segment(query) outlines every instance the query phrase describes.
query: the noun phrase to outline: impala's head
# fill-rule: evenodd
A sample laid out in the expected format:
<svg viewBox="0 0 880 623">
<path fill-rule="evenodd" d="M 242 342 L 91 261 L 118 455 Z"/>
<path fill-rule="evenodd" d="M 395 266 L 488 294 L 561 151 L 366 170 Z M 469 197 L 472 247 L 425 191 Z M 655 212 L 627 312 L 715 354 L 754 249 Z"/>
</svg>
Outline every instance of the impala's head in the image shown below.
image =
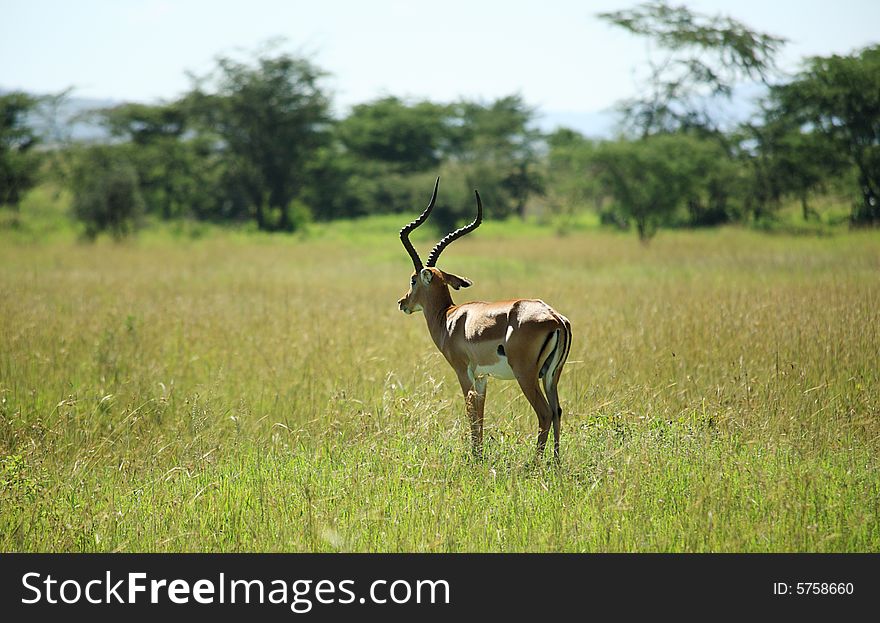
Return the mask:
<svg viewBox="0 0 880 623">
<path fill-rule="evenodd" d="M 411 275 L 409 291 L 398 302 L 399 309 L 408 314 L 424 310 L 429 299 L 440 297 L 449 298 L 448 288 L 451 287 L 456 290 L 471 286 L 472 282 L 467 279 L 438 269 L 434 267 L 426 267 Z"/>
<path fill-rule="evenodd" d="M 429 205 L 418 218 L 401 229 L 400 238 L 411 258 L 415 269 L 411 276 L 409 290 L 398 302 L 399 309 L 408 314 L 423 310 L 431 299 L 438 297 L 449 298 L 448 288 L 451 287 L 456 290 L 473 285 L 470 280 L 441 270 L 436 268 L 436 263 L 442 251 L 452 242 L 477 228 L 482 220 L 482 205 L 479 194 L 475 190 L 477 205 L 477 216 L 470 224 L 446 235 L 432 250 L 424 266 L 409 239 L 409 233 L 426 221 L 435 204 L 439 183 L 438 177 Z"/>
</svg>

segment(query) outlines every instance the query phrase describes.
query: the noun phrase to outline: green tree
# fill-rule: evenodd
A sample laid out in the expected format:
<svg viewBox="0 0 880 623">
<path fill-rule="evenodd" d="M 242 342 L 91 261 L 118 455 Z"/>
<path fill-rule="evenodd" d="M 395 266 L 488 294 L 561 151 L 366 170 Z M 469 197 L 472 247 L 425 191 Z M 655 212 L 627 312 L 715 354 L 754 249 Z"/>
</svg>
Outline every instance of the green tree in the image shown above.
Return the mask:
<svg viewBox="0 0 880 623">
<path fill-rule="evenodd" d="M 424 202 L 425 187 L 430 188 L 440 166 L 446 139 L 449 110 L 446 106 L 425 101 L 408 103 L 394 97 L 387 97 L 354 107 L 349 115 L 334 126 L 334 144 L 321 150 L 310 168 L 311 187 L 308 192 L 308 202 L 321 208 L 315 215 L 321 219 L 358 216 L 374 213 L 409 211 Z"/>
<path fill-rule="evenodd" d="M 650 71 L 645 83 L 645 95 L 622 102 L 621 107 L 629 126 L 642 136 L 685 129 L 697 129 L 718 133 L 718 120 L 713 117 L 714 98 L 730 98 L 734 86 L 745 80 L 765 81 L 774 70 L 775 56 L 785 39 L 752 30 L 742 23 L 729 17 L 708 16 L 693 12 L 684 6 L 672 6 L 662 1 L 643 3 L 632 9 L 598 14 L 599 18 L 622 28 L 635 35 L 645 37 L 663 52 L 651 52 L 649 62 Z"/>
<path fill-rule="evenodd" d="M 685 211 L 686 225 L 693 227 L 716 226 L 738 218 L 743 208 L 736 199 L 740 193 L 741 179 L 741 167 L 737 161 L 733 159 L 720 142 L 711 136 L 705 136 L 700 133 L 689 132 L 676 135 L 669 141 L 674 145 L 678 144 L 678 149 L 672 149 L 672 162 L 683 193 Z"/>
<path fill-rule="evenodd" d="M 740 141 L 749 145 L 744 151 L 742 160 L 752 169 L 751 186 L 747 201 L 751 206 L 748 211 L 757 219 L 770 215 L 779 205 L 782 197 L 791 196 L 799 200 L 804 221 L 818 215 L 809 205 L 810 194 L 823 188 L 830 176 L 843 172 L 847 165 L 833 145 L 818 133 L 812 130 L 805 130 L 797 120 L 778 111 L 766 111 L 762 124 L 744 124 Z"/>
<path fill-rule="evenodd" d="M 165 105 L 125 104 L 99 112 L 103 124 L 114 138 L 127 140 L 127 159 L 136 171 L 140 190 L 147 211 L 156 214 L 165 220 L 197 213 L 201 199 L 198 195 L 210 192 L 206 186 L 197 182 L 200 155 L 194 149 L 195 139 L 184 139 L 187 123 L 185 110 L 179 102 Z"/>
<path fill-rule="evenodd" d="M 534 111 L 518 96 L 509 96 L 486 104 L 468 101 L 447 105 L 426 102 L 406 103 L 396 98 L 385 98 L 354 108 L 349 116 L 335 126 L 338 148 L 323 149 L 312 171 L 312 180 L 323 188 L 309 190 L 310 201 L 321 206 L 321 219 L 331 214 L 353 216 L 370 213 L 408 211 L 423 204 L 437 174 L 444 178 L 443 187 L 430 223 L 444 232 L 473 217 L 473 189 L 479 188 L 489 217 L 504 217 L 514 213 L 523 215 L 530 195 L 542 191 L 540 135 L 532 126 Z"/>
<path fill-rule="evenodd" d="M 386 97 L 373 102 L 355 106 L 347 117 L 340 122 L 336 130 L 337 136 L 348 152 L 360 159 L 380 161 L 391 164 L 401 171 L 423 171 L 439 165 L 441 150 L 447 134 L 447 107 L 429 102 L 419 102 L 409 105 L 394 97 Z"/>
<path fill-rule="evenodd" d="M 144 207 L 135 169 L 126 159 L 124 146 L 99 145 L 85 148 L 76 152 L 71 179 L 73 195 L 72 208 L 73 216 L 84 225 L 86 238 L 93 239 L 100 233 L 106 232 L 119 240 L 135 230 Z"/>
<path fill-rule="evenodd" d="M 28 116 L 37 107 L 39 99 L 21 92 L 13 92 L 0 96 L 0 206 L 9 206 L 16 210 L 25 192 L 35 185 L 40 162 L 39 157 L 34 148 L 38 143 L 38 138 L 33 128 L 28 125 Z"/>
<path fill-rule="evenodd" d="M 808 60 L 805 69 L 789 83 L 775 87 L 772 91 L 772 99 L 776 104 L 775 113 L 796 119 L 809 132 L 815 132 L 856 168 L 860 193 L 859 201 L 854 205 L 851 218 L 854 224 L 880 224 L 880 45 L 876 45 L 847 56 L 814 57 Z"/>
<path fill-rule="evenodd" d="M 260 229 L 289 231 L 296 228 L 303 212 L 301 201 L 309 181 L 307 175 L 309 164 L 329 139 L 329 101 L 319 85 L 323 72 L 307 60 L 284 54 L 274 56 L 261 56 L 251 65 L 224 57 L 217 60 L 217 70 L 213 75 L 199 79 L 184 103 L 200 122 L 200 129 L 213 135 L 222 145 L 222 155 L 225 162 L 224 181 L 231 195 L 246 202 Z"/>
<path fill-rule="evenodd" d="M 543 192 L 544 186 L 539 165 L 539 150 L 542 138 L 540 132 L 533 127 L 535 112 L 518 94 L 497 99 L 487 104 L 471 101 L 462 101 L 452 106 L 449 140 L 445 151 L 448 159 L 463 167 L 471 195 L 474 187 L 479 188 L 488 214 L 503 217 L 513 213 L 524 218 L 529 197 Z M 470 201 L 466 201 L 466 212 L 470 215 Z"/>
<path fill-rule="evenodd" d="M 699 212 L 728 209 L 725 204 L 718 205 L 719 196 L 726 197 L 718 188 L 730 182 L 729 172 L 717 167 L 720 146 L 714 141 L 702 139 L 685 134 L 663 134 L 632 141 L 616 141 L 600 144 L 592 156 L 605 192 L 613 197 L 616 210 L 623 219 L 634 221 L 640 241 L 646 242 L 654 235 L 660 225 L 671 223 L 678 208 L 685 207 L 693 220 L 702 218 Z"/>
<path fill-rule="evenodd" d="M 597 210 L 601 211 L 603 194 L 598 179 L 595 162 L 596 143 L 573 130 L 560 128 L 546 138 L 548 149 L 546 160 L 546 188 L 545 197 L 549 211 L 564 223 L 571 220 L 578 210 L 589 204 L 593 205 Z"/>
<path fill-rule="evenodd" d="M 114 137 L 125 137 L 140 147 L 153 144 L 158 140 L 169 138 L 176 139 L 180 138 L 186 128 L 186 121 L 184 109 L 177 103 L 165 105 L 124 104 L 102 111 L 104 118 L 104 124 Z"/>
</svg>

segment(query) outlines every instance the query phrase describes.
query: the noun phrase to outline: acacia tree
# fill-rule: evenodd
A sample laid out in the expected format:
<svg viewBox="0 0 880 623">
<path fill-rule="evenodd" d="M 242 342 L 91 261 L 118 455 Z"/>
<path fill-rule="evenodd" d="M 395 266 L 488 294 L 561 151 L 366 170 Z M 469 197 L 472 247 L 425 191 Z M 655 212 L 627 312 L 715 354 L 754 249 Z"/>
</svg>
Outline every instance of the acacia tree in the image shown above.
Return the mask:
<svg viewBox="0 0 880 623">
<path fill-rule="evenodd" d="M 126 104 L 99 111 L 103 124 L 114 138 L 127 140 L 127 144 L 121 144 L 115 147 L 123 151 L 135 170 L 140 190 L 147 210 L 157 214 L 165 220 L 189 213 L 189 205 L 194 198 L 184 191 L 193 177 L 193 173 L 186 143 L 181 139 L 186 127 L 186 117 L 179 103 L 164 105 Z"/>
<path fill-rule="evenodd" d="M 334 125 L 335 143 L 322 151 L 311 171 L 313 183 L 308 200 L 321 207 L 317 218 L 330 218 L 382 212 L 408 211 L 424 201 L 425 188 L 430 189 L 442 160 L 444 146 L 447 140 L 449 107 L 428 101 L 408 102 L 395 97 L 385 97 L 354 106 L 349 115 Z"/>
<path fill-rule="evenodd" d="M 681 136 L 669 135 L 667 136 L 649 137 L 638 141 L 627 141 L 607 142 L 600 145 L 593 157 L 599 173 L 599 178 L 605 189 L 616 200 L 618 212 L 626 219 L 634 221 L 640 241 L 646 243 L 655 234 L 658 227 L 664 220 L 669 218 L 684 194 L 683 182 L 675 165 L 680 145 Z"/>
<path fill-rule="evenodd" d="M 298 226 L 294 202 L 302 196 L 307 180 L 307 167 L 318 151 L 328 141 L 329 101 L 318 84 L 324 73 L 307 60 L 286 54 L 275 56 L 261 56 L 251 65 L 225 57 L 219 58 L 217 70 L 213 75 L 196 80 L 195 87 L 186 99 L 185 105 L 199 121 L 201 129 L 217 136 L 226 164 L 226 180 L 231 196 L 237 195 L 247 201 L 260 229 L 290 231 Z"/>
<path fill-rule="evenodd" d="M 776 114 L 794 119 L 805 130 L 817 133 L 835 150 L 856 168 L 861 199 L 854 205 L 851 218 L 854 224 L 880 224 L 880 45 L 876 45 L 849 56 L 814 57 L 808 60 L 805 68 L 792 82 L 773 88 L 772 95 Z"/>
<path fill-rule="evenodd" d="M 662 54 L 652 54 L 648 62 L 650 71 L 645 83 L 645 94 L 623 102 L 620 106 L 628 125 L 642 136 L 685 129 L 696 129 L 718 134 L 719 122 L 711 112 L 712 98 L 730 98 L 734 86 L 746 80 L 766 81 L 774 70 L 775 56 L 786 39 L 750 30 L 745 24 L 731 18 L 698 14 L 683 6 L 672 6 L 662 1 L 643 3 L 632 9 L 598 14 L 599 18 L 648 40 L 662 50 Z"/>
<path fill-rule="evenodd" d="M 812 192 L 823 188 L 831 176 L 843 172 L 847 165 L 838 149 L 813 129 L 805 130 L 796 119 L 777 110 L 766 110 L 761 124 L 744 124 L 741 129 L 740 136 L 743 147 L 743 160 L 751 169 L 751 187 L 747 199 L 754 218 L 760 218 L 776 207 L 784 196 L 792 196 L 800 200 L 803 219 L 808 220 L 819 215 L 810 207 L 809 197 Z"/>
<path fill-rule="evenodd" d="M 375 101 L 354 106 L 350 114 L 337 125 L 336 134 L 347 151 L 357 158 L 382 162 L 404 172 L 424 171 L 438 165 L 440 161 L 441 150 L 447 133 L 446 120 L 448 113 L 447 107 L 426 101 L 409 104 L 395 97 L 386 97 Z"/>
<path fill-rule="evenodd" d="M 449 139 L 446 154 L 451 162 L 463 170 L 470 190 L 465 196 L 469 196 L 474 187 L 479 187 L 488 213 L 497 216 L 506 216 L 513 213 L 524 219 L 528 199 L 531 195 L 543 192 L 543 181 L 538 166 L 538 154 L 541 135 L 533 126 L 535 111 L 519 94 L 499 98 L 486 104 L 473 101 L 462 101 L 452 105 Z M 469 200 L 462 205 L 470 205 Z"/>
<path fill-rule="evenodd" d="M 726 213 L 735 209 L 727 200 L 731 193 L 729 187 L 736 183 L 736 167 L 723 157 L 723 150 L 717 141 L 682 133 L 657 135 L 634 141 L 603 142 L 595 149 L 591 159 L 605 192 L 615 200 L 617 212 L 627 221 L 634 222 L 641 242 L 646 242 L 653 236 L 660 225 L 681 222 L 683 213 L 690 225 L 711 225 L 726 219 Z"/>
<path fill-rule="evenodd" d="M 599 14 L 599 18 L 645 39 L 660 50 L 649 55 L 649 71 L 643 82 L 643 95 L 622 102 L 619 106 L 624 115 L 624 125 L 640 139 L 616 153 L 600 150 L 599 156 L 605 165 L 604 177 L 616 199 L 619 211 L 636 222 L 642 240 L 652 235 L 654 227 L 668 218 L 676 203 L 684 202 L 691 225 L 709 225 L 726 221 L 737 211 L 731 207 L 735 159 L 735 148 L 724 133 L 723 122 L 716 114 L 719 100 L 729 100 L 736 85 L 748 80 L 767 82 L 774 72 L 775 56 L 785 39 L 757 32 L 730 17 L 701 15 L 683 6 L 672 6 L 661 0 L 643 3 L 632 9 Z M 682 139 L 656 142 L 647 140 L 662 135 L 678 135 Z M 625 180 L 612 172 L 630 168 L 633 176 Z M 674 154 L 676 164 L 674 168 L 662 156 L 663 151 Z M 678 146 L 689 144 L 695 151 L 679 151 Z M 659 182 L 666 176 L 670 176 L 670 188 Z M 643 178 L 646 183 L 639 189 L 633 182 Z M 716 143 L 714 147 L 700 140 L 708 137 Z M 673 189 L 681 185 L 679 195 Z"/>
</svg>

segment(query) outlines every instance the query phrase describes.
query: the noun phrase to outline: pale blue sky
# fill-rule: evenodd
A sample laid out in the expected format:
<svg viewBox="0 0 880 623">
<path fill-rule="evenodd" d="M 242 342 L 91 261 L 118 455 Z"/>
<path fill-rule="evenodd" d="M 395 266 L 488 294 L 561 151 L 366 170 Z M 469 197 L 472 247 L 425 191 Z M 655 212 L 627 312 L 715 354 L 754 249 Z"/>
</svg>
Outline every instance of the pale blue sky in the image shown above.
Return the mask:
<svg viewBox="0 0 880 623">
<path fill-rule="evenodd" d="M 450 0 L 433 2 L 394 0 L 247 0 L 0 0 L 0 88 L 54 93 L 73 85 L 76 96 L 150 102 L 177 97 L 190 86 L 185 71 L 207 72 L 218 53 L 244 57 L 268 38 L 285 37 L 287 50 L 306 54 L 333 76 L 324 82 L 333 94 L 337 110 L 387 94 L 444 101 L 460 98 L 493 98 L 517 92 L 544 111 L 590 112 L 605 109 L 621 98 L 634 94 L 633 69 L 646 58 L 644 42 L 595 19 L 596 12 L 632 7 L 637 1 L 505 0 Z M 880 0 L 737 0 L 684 0 L 696 12 L 727 14 L 759 30 L 791 39 L 780 58 L 784 68 L 794 69 L 802 56 L 844 53 L 879 40 Z"/>
</svg>

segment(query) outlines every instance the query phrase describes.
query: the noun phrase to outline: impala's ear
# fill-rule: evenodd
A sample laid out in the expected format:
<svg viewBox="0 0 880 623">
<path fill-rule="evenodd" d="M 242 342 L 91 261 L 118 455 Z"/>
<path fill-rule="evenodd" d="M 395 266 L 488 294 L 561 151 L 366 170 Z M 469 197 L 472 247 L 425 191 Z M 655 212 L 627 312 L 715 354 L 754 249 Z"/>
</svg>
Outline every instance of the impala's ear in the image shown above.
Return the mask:
<svg viewBox="0 0 880 623">
<path fill-rule="evenodd" d="M 420 272 L 420 279 L 424 286 L 429 285 L 433 277 L 433 272 L 428 268 L 423 268 Z"/>
<path fill-rule="evenodd" d="M 461 288 L 466 288 L 471 286 L 472 282 L 467 279 L 450 273 L 442 272 L 445 282 L 454 289 L 457 290 Z"/>
</svg>

